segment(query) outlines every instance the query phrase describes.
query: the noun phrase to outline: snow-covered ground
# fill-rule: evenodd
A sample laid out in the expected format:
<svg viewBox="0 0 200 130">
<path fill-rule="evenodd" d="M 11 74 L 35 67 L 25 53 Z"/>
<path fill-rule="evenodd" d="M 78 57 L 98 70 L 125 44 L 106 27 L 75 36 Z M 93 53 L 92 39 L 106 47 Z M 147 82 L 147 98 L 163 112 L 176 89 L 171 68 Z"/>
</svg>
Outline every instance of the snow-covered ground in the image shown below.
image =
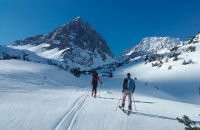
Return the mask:
<svg viewBox="0 0 200 130">
<path fill-rule="evenodd" d="M 56 67 L 45 64 L 28 62 L 16 60 L 0 60 L 0 116 L 0 130 L 7 130 L 60 130 L 70 129 L 75 130 L 145 130 L 183 130 L 185 126 L 176 120 L 177 117 L 182 118 L 183 115 L 187 115 L 191 119 L 200 124 L 200 105 L 197 99 L 196 95 L 198 95 L 198 85 L 196 92 L 192 89 L 190 92 L 190 96 L 187 96 L 187 101 L 183 98 L 188 94 L 184 95 L 182 92 L 188 93 L 186 92 L 190 89 L 183 89 L 180 94 L 178 90 L 174 92 L 174 88 L 182 89 L 178 87 L 171 83 L 170 85 L 174 85 L 164 89 L 167 80 L 164 80 L 165 74 L 161 74 L 158 87 L 161 89 L 157 89 L 151 86 L 151 84 L 156 84 L 153 79 L 159 79 L 156 74 L 153 75 L 154 71 L 147 65 L 146 69 L 151 69 L 148 72 L 136 65 L 133 67 L 127 65 L 115 71 L 113 78 L 100 77 L 104 84 L 98 86 L 98 94 L 97 98 L 91 97 L 91 83 L 90 85 L 91 76 L 87 76 L 83 75 L 79 78 L 75 77 L 70 73 L 66 71 L 60 70 Z M 131 72 L 133 77 L 137 76 L 138 80 L 136 80 L 136 89 L 134 93 L 135 106 L 133 103 L 133 110 L 129 117 L 119 109 L 116 110 L 121 94 L 123 80 L 128 70 Z M 185 76 L 179 77 L 175 75 L 179 69 L 175 69 L 169 73 L 174 77 L 172 83 L 176 83 Z M 145 82 L 148 78 L 150 81 Z M 136 106 L 137 111 L 135 111 L 135 107 Z"/>
</svg>

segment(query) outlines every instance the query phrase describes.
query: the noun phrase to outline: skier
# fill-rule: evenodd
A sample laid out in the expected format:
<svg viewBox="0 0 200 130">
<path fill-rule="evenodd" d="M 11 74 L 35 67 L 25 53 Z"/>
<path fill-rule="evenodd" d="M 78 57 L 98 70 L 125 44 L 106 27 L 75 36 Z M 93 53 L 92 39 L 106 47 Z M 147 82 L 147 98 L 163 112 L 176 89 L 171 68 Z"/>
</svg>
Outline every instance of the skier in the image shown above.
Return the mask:
<svg viewBox="0 0 200 130">
<path fill-rule="evenodd" d="M 99 77 L 98 74 L 99 73 L 94 73 L 93 76 L 91 83 L 93 86 L 92 90 L 92 94 L 91 95 L 95 97 L 96 97 L 97 88 L 98 82 L 99 81 L 102 85 L 102 82 Z"/>
<path fill-rule="evenodd" d="M 128 96 L 128 108 L 130 112 L 132 109 L 132 95 L 135 89 L 135 84 L 134 80 L 130 77 L 132 75 L 129 73 L 127 73 L 127 78 L 125 78 L 123 83 L 123 87 L 122 94 L 123 92 L 122 99 L 122 106 L 121 104 L 120 108 L 124 109 L 125 101 L 127 94 Z"/>
</svg>

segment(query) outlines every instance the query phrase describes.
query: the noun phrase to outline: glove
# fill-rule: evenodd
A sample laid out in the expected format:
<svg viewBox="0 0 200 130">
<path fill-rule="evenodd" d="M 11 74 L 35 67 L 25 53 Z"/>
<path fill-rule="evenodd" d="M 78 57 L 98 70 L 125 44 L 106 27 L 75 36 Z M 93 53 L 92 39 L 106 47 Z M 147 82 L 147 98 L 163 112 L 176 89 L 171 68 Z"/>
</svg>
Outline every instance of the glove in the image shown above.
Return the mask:
<svg viewBox="0 0 200 130">
<path fill-rule="evenodd" d="M 132 95 L 133 93 L 135 91 L 132 91 Z"/>
<path fill-rule="evenodd" d="M 124 89 L 121 91 L 124 92 Z"/>
<path fill-rule="evenodd" d="M 100 82 L 101 84 L 103 83 L 101 82 Z"/>
</svg>

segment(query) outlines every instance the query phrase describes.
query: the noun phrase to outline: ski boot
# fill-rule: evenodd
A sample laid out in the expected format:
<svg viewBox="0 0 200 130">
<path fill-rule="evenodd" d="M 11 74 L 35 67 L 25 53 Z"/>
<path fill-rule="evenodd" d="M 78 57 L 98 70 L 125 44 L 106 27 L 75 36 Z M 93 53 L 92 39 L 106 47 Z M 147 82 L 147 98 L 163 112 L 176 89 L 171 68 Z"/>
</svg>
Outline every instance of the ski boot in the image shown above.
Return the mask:
<svg viewBox="0 0 200 130">
<path fill-rule="evenodd" d="M 131 112 L 132 108 L 130 104 L 128 107 L 127 115 L 129 116 Z"/>
<path fill-rule="evenodd" d="M 122 105 L 118 107 L 121 109 L 124 110 L 124 105 L 126 105 L 122 103 Z"/>
<path fill-rule="evenodd" d="M 129 105 L 128 108 L 129 111 L 133 110 L 132 109 L 131 105 Z"/>
</svg>

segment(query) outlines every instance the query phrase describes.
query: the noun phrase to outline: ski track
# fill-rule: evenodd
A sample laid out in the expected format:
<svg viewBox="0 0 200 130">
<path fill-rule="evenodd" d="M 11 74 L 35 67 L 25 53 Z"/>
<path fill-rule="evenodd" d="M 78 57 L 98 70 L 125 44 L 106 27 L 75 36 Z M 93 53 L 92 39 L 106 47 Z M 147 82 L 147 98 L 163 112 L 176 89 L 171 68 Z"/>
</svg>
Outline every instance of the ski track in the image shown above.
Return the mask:
<svg viewBox="0 0 200 130">
<path fill-rule="evenodd" d="M 74 123 L 77 116 L 84 106 L 84 105 L 88 98 L 88 94 L 85 94 L 83 95 L 77 100 L 75 104 L 72 108 L 64 117 L 56 127 L 54 130 L 64 130 L 68 129 L 66 130 L 71 130 L 72 127 Z"/>
</svg>

